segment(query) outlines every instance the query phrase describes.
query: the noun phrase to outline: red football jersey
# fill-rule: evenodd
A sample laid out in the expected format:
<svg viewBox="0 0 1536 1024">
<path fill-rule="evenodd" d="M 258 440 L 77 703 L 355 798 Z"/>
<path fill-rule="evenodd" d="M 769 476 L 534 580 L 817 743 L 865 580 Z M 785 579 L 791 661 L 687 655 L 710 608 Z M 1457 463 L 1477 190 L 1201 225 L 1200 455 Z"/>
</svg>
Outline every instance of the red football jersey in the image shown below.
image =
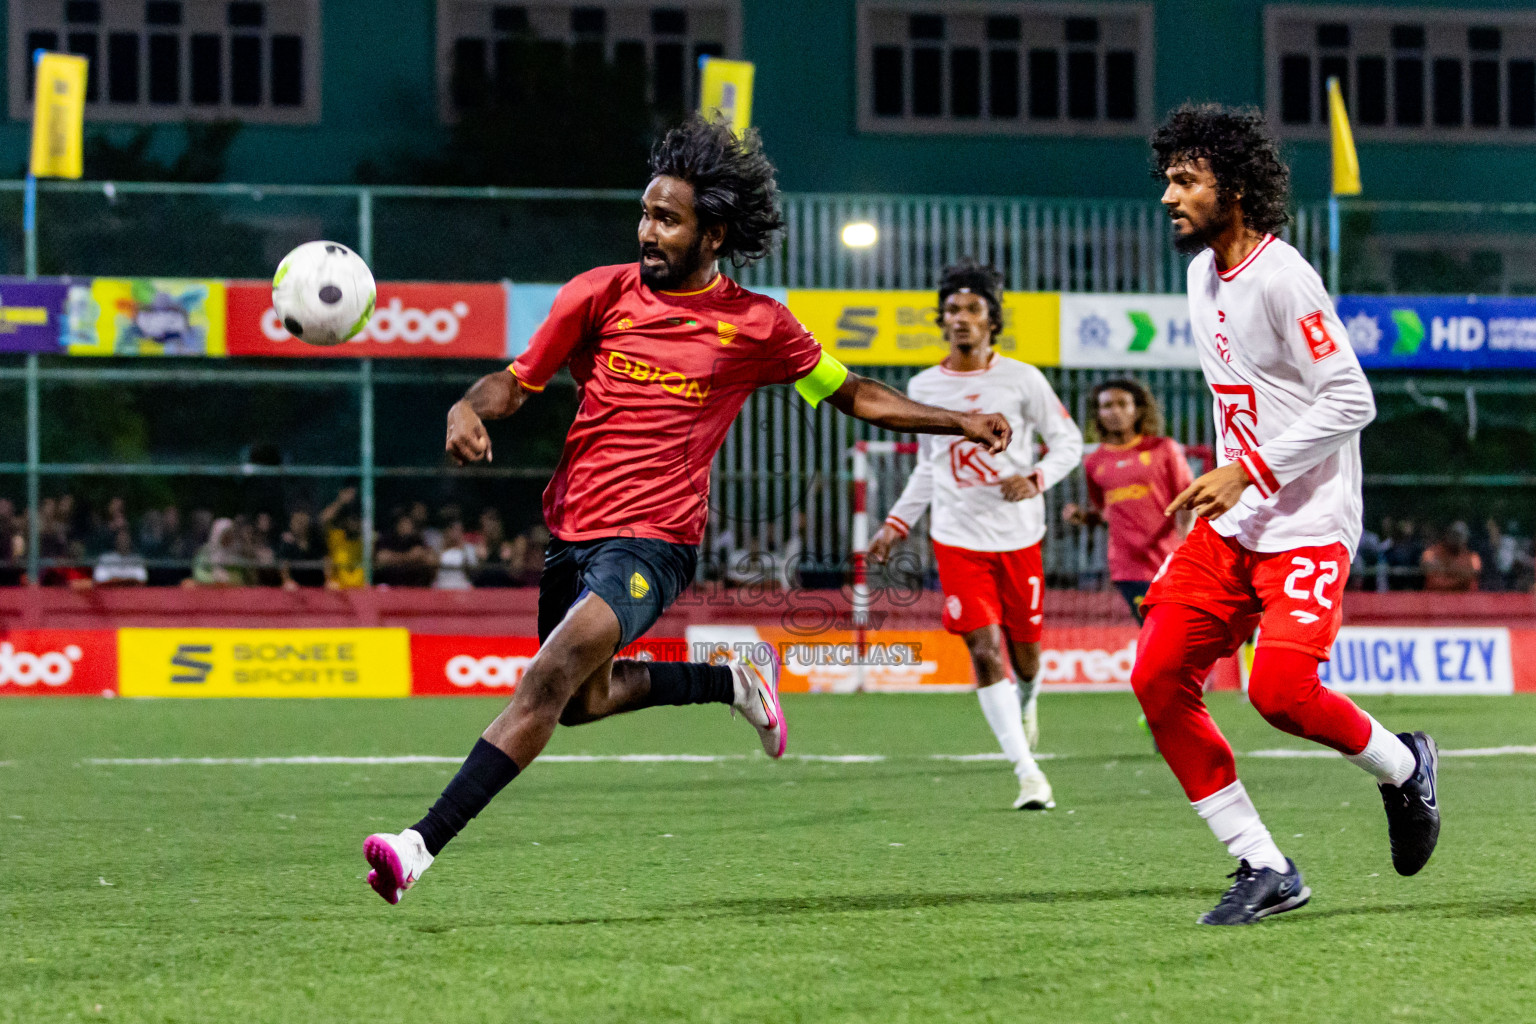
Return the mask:
<svg viewBox="0 0 1536 1024">
<path fill-rule="evenodd" d="M 579 387 L 577 413 L 543 502 L 545 522 L 553 535 L 569 542 L 620 535 L 697 545 L 706 523 L 711 463 L 748 395 L 757 387 L 797 382 L 815 369 L 823 354 L 820 345 L 783 305 L 719 275 L 704 290 L 688 293 L 654 291 L 641 282 L 638 263 L 593 269 L 571 280 L 558 293 L 548 317 L 509 369 L 526 388 L 539 391 L 566 364 Z"/>
<path fill-rule="evenodd" d="M 1163 515 L 1168 504 L 1191 483 L 1193 478 L 1181 445 L 1168 437 L 1145 437 L 1135 446 L 1100 445 L 1083 463 L 1089 498 L 1105 517 L 1109 531 L 1108 563 L 1112 581 L 1151 581 L 1168 556 L 1181 544 L 1175 517 Z"/>
</svg>

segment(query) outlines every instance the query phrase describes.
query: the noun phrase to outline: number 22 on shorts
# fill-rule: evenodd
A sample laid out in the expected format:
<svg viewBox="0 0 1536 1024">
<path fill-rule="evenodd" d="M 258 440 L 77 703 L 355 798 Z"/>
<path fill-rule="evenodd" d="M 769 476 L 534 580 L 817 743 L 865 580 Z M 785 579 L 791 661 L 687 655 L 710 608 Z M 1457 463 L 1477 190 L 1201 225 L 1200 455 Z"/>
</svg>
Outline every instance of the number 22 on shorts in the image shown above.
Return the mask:
<svg viewBox="0 0 1536 1024">
<path fill-rule="evenodd" d="M 1324 594 L 1328 586 L 1339 578 L 1340 564 L 1333 560 L 1316 563 L 1311 559 L 1303 556 L 1295 556 L 1291 564 L 1297 568 L 1285 579 L 1284 594 L 1294 599 L 1305 601 L 1310 598 L 1326 609 L 1332 609 L 1335 603 Z M 1317 572 L 1317 578 L 1310 591 L 1304 585 Z"/>
</svg>

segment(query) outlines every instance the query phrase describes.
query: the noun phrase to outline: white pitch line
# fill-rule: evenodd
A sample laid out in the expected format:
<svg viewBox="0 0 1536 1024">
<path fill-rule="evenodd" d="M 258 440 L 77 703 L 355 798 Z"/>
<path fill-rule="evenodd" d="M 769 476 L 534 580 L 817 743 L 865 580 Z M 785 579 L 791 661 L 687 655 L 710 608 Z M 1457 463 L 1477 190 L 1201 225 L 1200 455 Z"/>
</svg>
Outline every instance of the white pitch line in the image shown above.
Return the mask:
<svg viewBox="0 0 1536 1024">
<path fill-rule="evenodd" d="M 409 755 L 387 756 L 308 756 L 92 758 L 81 761 L 84 765 L 118 767 L 164 766 L 316 766 L 339 765 L 376 766 L 436 764 L 452 765 L 463 763 L 461 756 Z M 538 762 L 561 764 L 614 763 L 678 763 L 706 764 L 747 761 L 751 755 L 652 754 L 589 755 L 541 755 Z M 845 764 L 880 763 L 907 758 L 878 754 L 791 754 L 785 759 L 803 762 Z M 1508 745 L 1492 747 L 1440 750 L 1441 757 L 1536 756 L 1536 745 Z M 1319 748 L 1306 749 L 1274 748 L 1247 752 L 1244 757 L 1275 759 L 1311 759 L 1340 757 L 1336 751 Z M 999 751 L 971 754 L 934 754 L 925 756 L 927 760 L 953 762 L 989 762 L 1007 759 Z M 1076 757 L 1072 755 L 1036 753 L 1035 760 L 1050 760 Z M 0 767 L 14 766 L 13 761 L 0 761 Z"/>
</svg>

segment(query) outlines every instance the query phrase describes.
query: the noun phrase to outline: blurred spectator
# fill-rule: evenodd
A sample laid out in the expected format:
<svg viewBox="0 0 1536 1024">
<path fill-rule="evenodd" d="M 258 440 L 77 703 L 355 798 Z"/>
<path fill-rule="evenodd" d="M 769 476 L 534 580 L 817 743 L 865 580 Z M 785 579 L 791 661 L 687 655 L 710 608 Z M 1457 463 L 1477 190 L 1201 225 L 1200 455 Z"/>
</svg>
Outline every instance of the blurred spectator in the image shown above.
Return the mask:
<svg viewBox="0 0 1536 1024">
<path fill-rule="evenodd" d="M 260 512 L 253 521 L 242 515 L 236 517 L 239 547 L 249 558 L 248 585 L 278 586 L 282 583 L 272 540 L 272 518 L 270 513 Z"/>
<path fill-rule="evenodd" d="M 1482 559 L 1468 547 L 1470 532 L 1466 522 L 1457 521 L 1447 528 L 1440 541 L 1426 549 L 1421 556 L 1425 590 L 1443 592 L 1465 592 L 1477 589 L 1479 576 L 1482 570 Z"/>
<path fill-rule="evenodd" d="M 17 513 L 14 503 L 9 499 L 0 498 L 0 586 L 12 586 L 21 584 L 25 575 L 25 567 L 27 526 L 25 517 Z"/>
<path fill-rule="evenodd" d="M 427 547 L 434 552 L 441 550 L 442 546 L 442 531 L 435 526 L 431 518 L 425 503 L 421 501 L 416 501 L 411 503 L 408 514 L 415 524 L 416 531 L 422 538 Z"/>
<path fill-rule="evenodd" d="M 92 529 L 89 541 L 89 548 L 92 553 L 99 554 L 114 550 L 117 535 L 123 531 L 132 529 L 127 515 L 125 498 L 113 495 L 108 501 L 104 514 L 99 517 L 93 517 Z"/>
<path fill-rule="evenodd" d="M 250 583 L 250 550 L 242 547 L 241 532 L 232 518 L 218 518 L 212 525 L 207 542 L 198 549 L 193 562 L 192 574 L 189 580 L 183 581 L 185 585 L 214 586 L 241 586 Z"/>
<path fill-rule="evenodd" d="M 1396 522 L 1390 547 L 1384 554 L 1390 575 L 1389 588 L 1395 590 L 1422 589 L 1421 561 L 1424 550 L 1416 535 L 1416 525 L 1412 519 L 1404 518 Z"/>
<path fill-rule="evenodd" d="M 1491 591 L 1513 591 L 1529 589 L 1528 579 L 1532 563 L 1531 556 L 1524 539 L 1520 537 L 1518 523 L 1510 520 L 1502 529 L 1494 518 L 1490 517 L 1485 524 L 1486 539 L 1478 552 L 1482 560 L 1483 570 L 1480 582 L 1481 589 Z"/>
<path fill-rule="evenodd" d="M 522 557 L 520 549 L 507 539 L 500 513 L 492 507 L 483 509 L 479 518 L 479 532 L 476 544 L 476 557 L 478 569 L 475 575 L 475 585 L 482 587 L 508 587 L 514 585 L 514 572 L 520 568 Z"/>
<path fill-rule="evenodd" d="M 456 518 L 448 522 L 442 534 L 442 547 L 438 555 L 438 566 L 432 586 L 437 589 L 463 590 L 472 588 L 470 572 L 475 568 L 477 559 L 475 547 L 465 539 L 462 525 Z"/>
<path fill-rule="evenodd" d="M 43 499 L 40 509 L 40 526 L 39 555 L 43 563 L 40 580 L 44 586 L 90 587 L 90 573 L 84 566 L 84 546 L 74 533 L 73 525 L 75 505 L 72 496 L 64 495 L 57 498 Z"/>
<path fill-rule="evenodd" d="M 96 586 L 143 586 L 149 583 L 148 572 L 143 558 L 134 551 L 132 535 L 126 526 L 117 531 L 112 549 L 98 556 L 92 579 Z"/>
<path fill-rule="evenodd" d="M 356 504 L 357 487 L 345 487 L 321 513 L 320 520 L 324 536 L 326 555 L 326 586 L 333 589 L 349 589 L 365 586 L 366 576 L 363 564 L 362 523 Z"/>
<path fill-rule="evenodd" d="M 1391 518 L 1383 518 L 1379 532 L 1367 528 L 1363 530 L 1351 574 L 1351 581 L 1358 589 L 1388 590 L 1388 567 L 1387 555 L 1391 547 L 1393 524 Z"/>
<path fill-rule="evenodd" d="M 514 574 L 515 584 L 522 586 L 537 586 L 543 572 L 546 554 L 551 538 L 550 532 L 544 524 L 540 523 L 529 528 L 521 537 L 525 542 L 523 554 Z"/>
<path fill-rule="evenodd" d="M 282 586 L 286 589 L 325 586 L 324 562 L 325 550 L 309 510 L 300 508 L 291 513 L 287 528 L 280 537 L 276 553 Z"/>
<path fill-rule="evenodd" d="M 406 587 L 430 586 L 435 572 L 437 558 L 422 538 L 413 515 L 406 513 L 395 517 L 393 529 L 381 536 L 376 543 L 375 556 L 376 570 L 373 578 L 377 584 Z"/>
</svg>

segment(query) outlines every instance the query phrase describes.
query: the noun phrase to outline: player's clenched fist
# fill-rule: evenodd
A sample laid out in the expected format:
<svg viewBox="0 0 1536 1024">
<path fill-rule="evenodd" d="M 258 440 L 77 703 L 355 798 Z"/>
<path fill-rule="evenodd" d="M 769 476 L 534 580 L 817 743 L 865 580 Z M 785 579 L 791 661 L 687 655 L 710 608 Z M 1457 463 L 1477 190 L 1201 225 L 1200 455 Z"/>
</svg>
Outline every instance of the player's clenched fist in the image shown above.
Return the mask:
<svg viewBox="0 0 1536 1024">
<path fill-rule="evenodd" d="M 966 438 L 985 448 L 990 454 L 997 454 L 1005 450 L 1011 442 L 1012 430 L 1005 416 L 999 413 L 981 414 L 968 413 L 960 415 L 960 424 Z"/>
<path fill-rule="evenodd" d="M 491 443 L 483 422 L 466 401 L 461 400 L 453 405 L 448 413 L 446 452 L 461 465 L 483 460 L 491 461 Z"/>
<path fill-rule="evenodd" d="M 1241 462 L 1233 462 L 1203 475 L 1176 497 L 1164 512 L 1167 516 L 1185 509 L 1191 510 L 1203 518 L 1212 519 L 1220 517 L 1237 504 L 1243 492 L 1252 482 Z"/>
</svg>

